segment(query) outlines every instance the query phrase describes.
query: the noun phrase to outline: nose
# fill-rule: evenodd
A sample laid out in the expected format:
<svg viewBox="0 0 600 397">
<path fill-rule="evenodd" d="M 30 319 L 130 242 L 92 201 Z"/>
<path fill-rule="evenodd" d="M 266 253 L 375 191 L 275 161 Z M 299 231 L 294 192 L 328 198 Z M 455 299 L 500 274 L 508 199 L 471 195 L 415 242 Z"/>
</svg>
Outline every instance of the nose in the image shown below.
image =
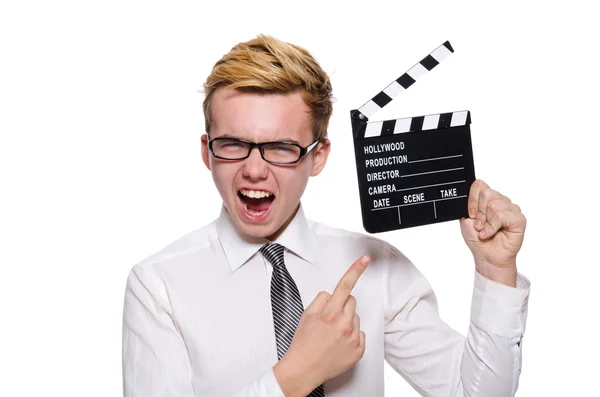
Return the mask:
<svg viewBox="0 0 600 397">
<path fill-rule="evenodd" d="M 268 176 L 268 163 L 262 159 L 258 146 L 252 149 L 248 158 L 244 160 L 243 167 L 243 175 L 248 178 L 252 180 L 265 180 Z"/>
</svg>

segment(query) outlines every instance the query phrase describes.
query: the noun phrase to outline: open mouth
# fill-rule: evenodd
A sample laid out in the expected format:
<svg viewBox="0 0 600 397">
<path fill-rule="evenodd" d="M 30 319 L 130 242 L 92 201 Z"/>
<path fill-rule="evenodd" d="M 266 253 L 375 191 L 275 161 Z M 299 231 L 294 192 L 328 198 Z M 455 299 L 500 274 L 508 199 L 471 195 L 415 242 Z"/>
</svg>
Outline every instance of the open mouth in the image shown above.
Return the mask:
<svg viewBox="0 0 600 397">
<path fill-rule="evenodd" d="M 266 214 L 275 198 L 274 194 L 269 192 L 260 190 L 240 189 L 238 192 L 238 196 L 246 212 L 253 217 L 260 217 Z"/>
</svg>

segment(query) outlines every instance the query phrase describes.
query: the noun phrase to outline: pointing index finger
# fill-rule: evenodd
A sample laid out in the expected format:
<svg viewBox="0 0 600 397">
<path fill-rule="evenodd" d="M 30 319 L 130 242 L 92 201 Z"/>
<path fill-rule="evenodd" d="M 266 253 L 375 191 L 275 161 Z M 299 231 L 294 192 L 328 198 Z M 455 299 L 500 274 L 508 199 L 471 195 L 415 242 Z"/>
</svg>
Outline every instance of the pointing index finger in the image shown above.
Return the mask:
<svg viewBox="0 0 600 397">
<path fill-rule="evenodd" d="M 337 311 L 341 311 L 356 283 L 370 262 L 370 257 L 366 255 L 355 261 L 340 280 L 333 293 L 330 300 L 327 305 L 330 310 Z"/>
</svg>

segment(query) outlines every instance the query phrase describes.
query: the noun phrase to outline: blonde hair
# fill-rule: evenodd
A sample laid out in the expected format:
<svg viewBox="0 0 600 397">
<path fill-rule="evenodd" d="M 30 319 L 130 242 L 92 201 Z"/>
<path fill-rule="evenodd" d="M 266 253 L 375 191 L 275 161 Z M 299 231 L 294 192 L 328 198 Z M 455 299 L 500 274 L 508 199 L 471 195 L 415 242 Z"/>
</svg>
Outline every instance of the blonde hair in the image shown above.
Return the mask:
<svg viewBox="0 0 600 397">
<path fill-rule="evenodd" d="M 326 138 L 328 124 L 332 111 L 332 104 L 333 100 L 331 84 L 329 78 L 311 54 L 303 48 L 293 44 L 287 43 L 266 35 L 258 35 L 257 38 L 236 45 L 215 64 L 204 85 L 205 98 L 203 104 L 206 132 L 209 133 L 211 122 L 210 105 L 213 94 L 220 87 L 234 88 L 244 92 L 275 93 L 288 93 L 300 91 L 304 101 L 310 110 L 312 121 L 313 138 L 321 140 Z"/>
</svg>

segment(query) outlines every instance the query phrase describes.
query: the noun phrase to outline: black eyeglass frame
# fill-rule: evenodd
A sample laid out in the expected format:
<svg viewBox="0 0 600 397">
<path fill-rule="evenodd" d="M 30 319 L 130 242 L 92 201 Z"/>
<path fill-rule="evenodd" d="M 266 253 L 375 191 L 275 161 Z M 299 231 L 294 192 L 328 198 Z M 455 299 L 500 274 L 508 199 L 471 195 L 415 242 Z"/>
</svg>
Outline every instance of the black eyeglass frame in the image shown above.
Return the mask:
<svg viewBox="0 0 600 397">
<path fill-rule="evenodd" d="M 208 147 L 215 158 L 234 161 L 243 160 L 248 158 L 255 147 L 258 147 L 262 158 L 265 161 L 272 164 L 288 165 L 297 163 L 316 146 L 320 142 L 319 138 L 304 148 L 296 142 L 278 141 L 274 141 L 257 143 L 243 139 L 227 137 L 217 137 L 208 141 Z M 264 157 L 264 151 L 263 146 L 271 144 L 289 144 L 298 147 L 300 150 L 299 158 L 292 162 L 277 162 L 269 160 Z M 228 140 L 238 141 L 249 145 L 248 154 L 244 157 L 234 158 L 234 159 L 222 157 L 215 154 L 213 148 L 213 141 Z"/>
</svg>

